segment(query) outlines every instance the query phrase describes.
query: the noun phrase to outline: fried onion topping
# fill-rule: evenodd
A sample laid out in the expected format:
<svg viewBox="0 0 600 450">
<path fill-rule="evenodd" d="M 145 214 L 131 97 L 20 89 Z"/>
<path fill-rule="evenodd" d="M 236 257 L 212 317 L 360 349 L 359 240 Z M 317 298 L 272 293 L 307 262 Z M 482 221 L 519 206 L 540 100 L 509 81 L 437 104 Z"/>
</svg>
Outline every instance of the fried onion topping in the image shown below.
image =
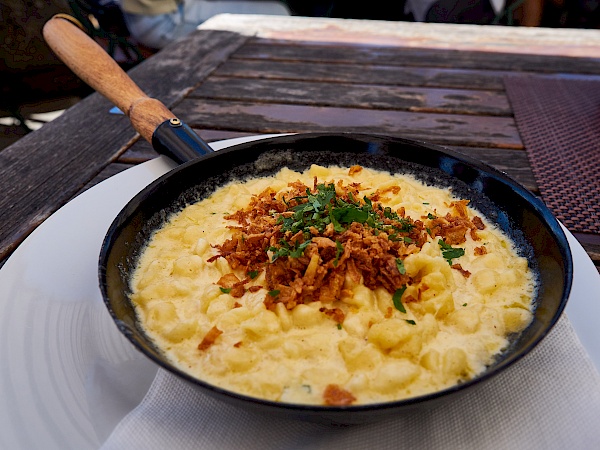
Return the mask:
<svg viewBox="0 0 600 450">
<path fill-rule="evenodd" d="M 441 217 L 431 214 L 419 221 L 405 216 L 404 207 L 395 211 L 379 202 L 383 197 L 402 195 L 400 186 L 392 186 L 361 198 L 361 191 L 368 190 L 359 183 L 320 183 L 315 176 L 312 188 L 299 181 L 289 183 L 289 189 L 283 193 L 276 193 L 271 187 L 253 197 L 247 207 L 225 217 L 238 225 L 229 227 L 234 235 L 221 244 L 212 245 L 218 252 L 209 262 L 225 257 L 232 270 L 240 269 L 248 273 L 265 272 L 267 292 L 264 303 L 272 311 L 280 302 L 289 310 L 297 305 L 317 301 L 327 304 L 347 298 L 348 292 L 344 288 L 345 279 L 362 284 L 371 289 L 382 287 L 392 294 L 413 282 L 404 272 L 402 262 L 408 255 L 418 252 L 429 238 L 441 237 L 444 251 L 452 250 L 450 246 L 464 243 L 468 232 L 472 239 L 478 240 L 477 231 L 485 228 L 479 216 L 469 220 L 467 208 L 468 200 L 455 201 L 450 206 L 452 211 Z M 247 289 L 243 286 L 251 279 L 240 280 L 232 274 L 223 277 L 218 284 L 232 290 L 236 297 L 243 295 Z M 324 307 L 323 312 L 340 324 L 343 320 L 343 311 Z M 351 172 L 356 173 L 360 166 L 353 166 Z M 452 258 L 461 254 L 450 252 Z"/>
</svg>

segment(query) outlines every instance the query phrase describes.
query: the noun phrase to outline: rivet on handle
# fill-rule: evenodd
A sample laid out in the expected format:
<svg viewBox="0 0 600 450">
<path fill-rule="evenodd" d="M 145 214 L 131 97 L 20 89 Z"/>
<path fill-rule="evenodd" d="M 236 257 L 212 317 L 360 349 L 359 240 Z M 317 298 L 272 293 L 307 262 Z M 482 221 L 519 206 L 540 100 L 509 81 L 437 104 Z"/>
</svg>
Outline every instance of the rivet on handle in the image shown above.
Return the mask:
<svg viewBox="0 0 600 450">
<path fill-rule="evenodd" d="M 170 125 L 174 127 L 178 127 L 182 125 L 182 122 L 177 118 L 171 118 L 169 121 Z"/>
</svg>

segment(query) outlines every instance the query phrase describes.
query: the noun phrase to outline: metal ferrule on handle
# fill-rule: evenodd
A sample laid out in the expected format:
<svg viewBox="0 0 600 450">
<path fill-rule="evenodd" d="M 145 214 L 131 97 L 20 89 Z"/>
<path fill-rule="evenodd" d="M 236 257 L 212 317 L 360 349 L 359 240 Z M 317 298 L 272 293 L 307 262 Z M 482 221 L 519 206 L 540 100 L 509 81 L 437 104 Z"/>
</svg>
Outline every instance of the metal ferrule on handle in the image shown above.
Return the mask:
<svg viewBox="0 0 600 450">
<path fill-rule="evenodd" d="M 187 125 L 177 118 L 172 118 L 161 123 L 155 130 L 152 136 L 152 145 L 154 149 L 170 158 L 179 164 L 183 163 L 214 152 L 214 150 L 204 141 Z"/>
</svg>

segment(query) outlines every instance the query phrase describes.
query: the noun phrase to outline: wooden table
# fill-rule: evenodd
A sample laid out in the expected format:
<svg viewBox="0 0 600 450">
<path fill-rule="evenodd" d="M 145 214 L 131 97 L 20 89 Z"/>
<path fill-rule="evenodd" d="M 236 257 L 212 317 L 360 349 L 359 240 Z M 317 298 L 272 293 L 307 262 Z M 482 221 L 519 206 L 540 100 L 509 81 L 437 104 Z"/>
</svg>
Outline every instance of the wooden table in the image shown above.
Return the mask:
<svg viewBox="0 0 600 450">
<path fill-rule="evenodd" d="M 503 76 L 512 73 L 536 73 L 548 76 L 600 80 L 600 36 L 596 30 L 534 29 L 465 25 L 409 23 L 291 17 L 220 15 L 208 21 L 181 42 L 164 49 L 130 71 L 131 76 L 147 94 L 162 101 L 208 141 L 257 134 L 326 131 L 353 131 L 404 136 L 447 146 L 480 159 L 504 171 L 535 193 L 539 191 L 503 85 Z M 25 237 L 62 205 L 90 186 L 118 172 L 157 156 L 153 149 L 135 133 L 126 116 L 108 113 L 112 105 L 95 93 L 69 109 L 64 115 L 0 152 L 0 212 L 0 263 L 4 261 Z M 596 265 L 600 267 L 600 235 L 576 235 Z"/>
</svg>

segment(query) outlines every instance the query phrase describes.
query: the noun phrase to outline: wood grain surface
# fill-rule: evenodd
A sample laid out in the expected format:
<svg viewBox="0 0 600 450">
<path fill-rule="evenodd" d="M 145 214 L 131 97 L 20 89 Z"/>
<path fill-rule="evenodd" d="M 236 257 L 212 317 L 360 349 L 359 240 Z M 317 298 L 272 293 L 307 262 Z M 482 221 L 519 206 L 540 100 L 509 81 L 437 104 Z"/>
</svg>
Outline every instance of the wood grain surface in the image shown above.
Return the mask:
<svg viewBox="0 0 600 450">
<path fill-rule="evenodd" d="M 403 47 L 344 46 L 336 44 L 295 44 L 280 40 L 260 40 L 256 39 L 236 52 L 236 57 L 247 59 L 267 59 L 279 61 L 301 60 L 315 62 L 325 62 L 329 64 L 352 63 L 371 64 L 410 67 L 424 67 L 499 70 L 507 70 L 523 72 L 550 73 L 566 73 L 600 75 L 600 58 L 560 56 L 549 55 L 474 51 L 464 51 L 452 49 L 438 49 Z"/>
</svg>

